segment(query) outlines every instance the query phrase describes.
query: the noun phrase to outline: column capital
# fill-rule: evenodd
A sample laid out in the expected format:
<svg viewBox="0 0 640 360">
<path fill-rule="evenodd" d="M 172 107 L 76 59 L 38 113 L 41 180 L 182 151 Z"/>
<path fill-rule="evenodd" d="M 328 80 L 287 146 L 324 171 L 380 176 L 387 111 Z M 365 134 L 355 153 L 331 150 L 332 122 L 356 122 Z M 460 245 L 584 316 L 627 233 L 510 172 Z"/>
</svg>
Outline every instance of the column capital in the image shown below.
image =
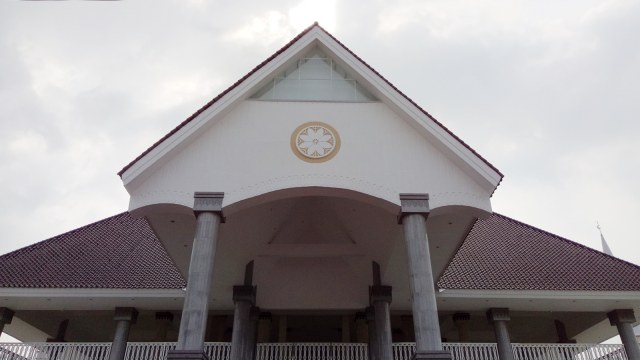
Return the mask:
<svg viewBox="0 0 640 360">
<path fill-rule="evenodd" d="M 129 321 L 133 324 L 135 324 L 138 314 L 138 310 L 132 307 L 116 307 L 115 309 L 114 320 L 117 321 Z"/>
<path fill-rule="evenodd" d="M 429 204 L 429 194 L 411 193 L 402 193 L 399 195 L 401 206 L 400 213 L 398 216 L 398 223 L 401 224 L 404 217 L 408 215 L 417 214 L 427 217 L 430 211 Z"/>
<path fill-rule="evenodd" d="M 12 321 L 13 317 L 15 313 L 14 311 L 6 307 L 0 307 L 0 324 L 5 325 L 10 324 Z"/>
<path fill-rule="evenodd" d="M 391 304 L 392 298 L 392 286 L 376 285 L 374 286 L 370 286 L 370 303 L 372 304 L 379 301 L 383 301 Z"/>
<path fill-rule="evenodd" d="M 224 192 L 194 192 L 194 205 L 193 210 L 196 215 L 201 212 L 210 212 L 217 213 L 222 215 L 222 205 L 224 196 Z"/>
<path fill-rule="evenodd" d="M 611 325 L 617 325 L 621 323 L 635 323 L 636 321 L 633 309 L 615 309 L 617 310 L 610 311 L 607 315 L 609 319 Z"/>
<path fill-rule="evenodd" d="M 241 301 L 248 302 L 252 305 L 255 305 L 256 294 L 257 290 L 255 286 L 249 286 L 244 285 L 240 286 L 233 286 L 233 299 L 234 303 Z"/>
<path fill-rule="evenodd" d="M 487 312 L 487 320 L 488 318 L 489 322 L 504 321 L 509 321 L 510 319 L 509 309 L 507 308 L 490 308 Z"/>
</svg>

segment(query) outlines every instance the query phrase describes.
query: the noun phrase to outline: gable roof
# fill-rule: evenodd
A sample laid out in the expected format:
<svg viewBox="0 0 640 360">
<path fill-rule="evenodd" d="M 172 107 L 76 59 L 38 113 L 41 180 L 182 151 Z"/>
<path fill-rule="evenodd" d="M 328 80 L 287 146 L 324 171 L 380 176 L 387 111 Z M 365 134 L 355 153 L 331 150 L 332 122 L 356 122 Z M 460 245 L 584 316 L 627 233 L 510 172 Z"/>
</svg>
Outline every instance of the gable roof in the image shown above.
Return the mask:
<svg viewBox="0 0 640 360">
<path fill-rule="evenodd" d="M 284 46 L 241 78 L 228 88 L 207 103 L 190 116 L 128 164 L 117 173 L 122 178 L 124 173 L 168 139 L 172 137 L 206 110 L 218 102 L 234 90 L 240 85 L 290 48 L 302 38 L 316 28 L 333 40 L 340 47 L 356 59 L 359 63 L 367 68 L 394 91 L 412 105 L 416 110 L 424 115 L 434 123 L 438 127 L 449 135 L 456 141 L 469 151 L 483 163 L 495 172 L 498 176 L 497 187 L 504 176 L 498 169 L 452 132 L 406 95 L 374 69 L 332 35 L 323 28 L 317 22 L 303 31 Z"/>
<path fill-rule="evenodd" d="M 183 288 L 186 283 L 145 219 L 135 219 L 127 211 L 1 256 L 0 257 L 0 287 L 15 288 L 110 288 L 133 289 L 166 289 Z"/>
<path fill-rule="evenodd" d="M 478 220 L 438 282 L 438 286 L 443 289 L 503 290 L 621 291 L 640 291 L 640 267 L 574 242 L 502 215 L 494 214 L 486 220 Z"/>
<path fill-rule="evenodd" d="M 499 214 L 494 214 L 487 219 L 477 221 L 452 261 L 438 281 L 438 287 L 445 289 L 492 290 L 621 291 L 640 291 L 640 267 Z M 13 252 L 0 257 L 0 288 L 113 288 L 136 289 L 148 288 L 167 289 L 184 288 L 185 282 L 144 218 L 136 219 L 125 212 Z"/>
</svg>

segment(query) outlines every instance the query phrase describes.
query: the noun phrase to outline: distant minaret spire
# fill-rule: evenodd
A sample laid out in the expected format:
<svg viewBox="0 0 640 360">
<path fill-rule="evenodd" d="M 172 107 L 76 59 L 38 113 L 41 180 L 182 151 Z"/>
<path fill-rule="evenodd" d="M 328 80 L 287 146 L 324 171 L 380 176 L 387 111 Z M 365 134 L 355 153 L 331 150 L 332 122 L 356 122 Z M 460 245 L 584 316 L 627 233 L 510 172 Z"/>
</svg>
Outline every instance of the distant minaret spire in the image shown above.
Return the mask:
<svg viewBox="0 0 640 360">
<path fill-rule="evenodd" d="M 609 255 L 613 256 L 612 252 L 607 243 L 602 233 L 601 228 L 598 222 L 597 223 L 597 229 L 598 229 L 600 233 L 601 241 L 603 252 Z"/>
</svg>

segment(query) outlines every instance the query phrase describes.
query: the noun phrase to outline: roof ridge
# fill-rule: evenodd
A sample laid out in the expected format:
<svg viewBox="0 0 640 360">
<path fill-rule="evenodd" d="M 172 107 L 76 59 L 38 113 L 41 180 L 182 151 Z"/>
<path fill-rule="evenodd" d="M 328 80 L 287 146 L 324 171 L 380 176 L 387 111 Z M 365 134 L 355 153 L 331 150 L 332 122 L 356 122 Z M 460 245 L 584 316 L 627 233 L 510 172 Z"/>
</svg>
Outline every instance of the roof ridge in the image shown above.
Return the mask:
<svg viewBox="0 0 640 360">
<path fill-rule="evenodd" d="M 504 176 L 497 168 L 465 142 L 419 105 L 400 90 L 370 65 L 357 55 L 334 36 L 316 22 L 304 30 L 281 48 L 258 65 L 199 109 L 164 136 L 153 144 L 142 153 L 124 167 L 116 174 L 121 176 L 138 161 L 148 154 L 159 145 L 178 131 L 196 117 L 260 69 L 290 47 L 302 37 L 316 27 L 323 32 L 366 67 L 379 77 L 388 85 L 430 119 L 437 125 L 470 151 L 488 166 L 499 174 L 500 180 L 494 189 L 497 189 Z"/>
<path fill-rule="evenodd" d="M 493 214 L 504 219 L 529 228 L 536 231 L 549 235 L 557 239 L 565 242 L 570 245 L 585 249 L 598 255 L 603 255 L 609 258 L 628 264 L 640 269 L 640 265 L 635 264 L 623 259 L 610 255 L 598 250 L 585 245 L 550 232 L 529 224 L 520 221 L 499 213 L 494 212 Z M 474 222 L 474 227 L 476 225 Z"/>
<path fill-rule="evenodd" d="M 124 212 L 116 214 L 100 220 L 95 221 L 91 223 L 65 232 L 48 238 L 4 254 L 0 255 L 0 259 L 7 257 L 13 256 L 17 254 L 31 250 L 42 246 L 53 241 L 58 240 L 65 236 L 74 234 L 83 230 L 97 225 L 98 224 L 108 221 L 112 219 L 117 218 L 129 213 L 128 211 L 124 211 Z"/>
</svg>

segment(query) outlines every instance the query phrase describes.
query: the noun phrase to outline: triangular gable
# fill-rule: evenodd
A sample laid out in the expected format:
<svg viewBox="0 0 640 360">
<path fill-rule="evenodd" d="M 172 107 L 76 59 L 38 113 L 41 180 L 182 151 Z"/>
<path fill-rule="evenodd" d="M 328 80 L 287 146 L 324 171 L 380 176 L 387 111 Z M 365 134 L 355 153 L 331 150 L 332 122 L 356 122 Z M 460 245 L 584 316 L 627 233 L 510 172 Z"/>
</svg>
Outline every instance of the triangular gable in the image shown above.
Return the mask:
<svg viewBox="0 0 640 360">
<path fill-rule="evenodd" d="M 438 288 L 445 289 L 486 290 L 537 290 L 560 291 L 640 291 L 640 267 L 566 239 L 499 214 L 494 214 L 487 219 L 477 221 L 451 262 L 438 281 Z"/>
<path fill-rule="evenodd" d="M 497 187 L 503 176 L 500 171 L 413 101 L 324 29 L 316 23 L 297 36 L 290 42 L 227 89 L 206 104 L 126 166 L 118 173 L 126 185 L 180 145 L 213 117 L 226 111 L 235 104 L 254 95 L 278 74 L 291 65 L 302 55 L 315 46 L 319 46 L 333 58 L 339 62 L 339 66 L 349 71 L 358 82 L 365 83 L 372 97 L 384 102 L 396 111 L 415 123 L 417 129 L 442 149 L 449 152 L 462 168 L 466 168 L 478 182 L 492 191 Z"/>
</svg>

